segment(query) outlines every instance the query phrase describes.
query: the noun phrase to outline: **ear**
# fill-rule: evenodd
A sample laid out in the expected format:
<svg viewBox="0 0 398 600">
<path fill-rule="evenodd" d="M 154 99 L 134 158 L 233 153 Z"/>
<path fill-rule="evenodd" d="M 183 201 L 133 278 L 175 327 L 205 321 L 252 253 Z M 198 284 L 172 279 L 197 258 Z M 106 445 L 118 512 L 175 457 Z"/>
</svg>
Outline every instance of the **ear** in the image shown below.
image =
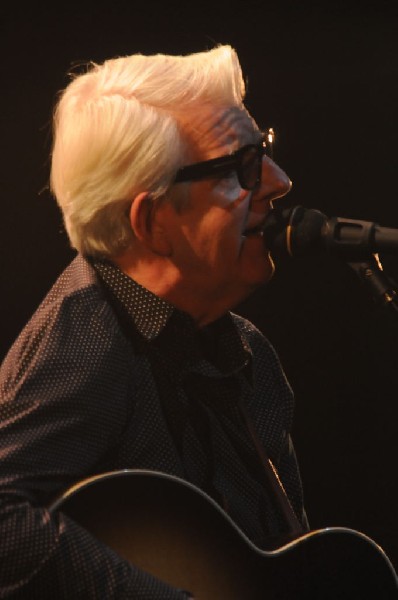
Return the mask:
<svg viewBox="0 0 398 600">
<path fill-rule="evenodd" d="M 163 256 L 170 256 L 172 249 L 165 228 L 163 227 L 162 220 L 158 218 L 159 207 L 158 203 L 154 202 L 149 192 L 140 192 L 134 199 L 131 205 L 130 212 L 130 222 L 132 230 L 136 238 L 149 250 L 156 254 Z"/>
</svg>

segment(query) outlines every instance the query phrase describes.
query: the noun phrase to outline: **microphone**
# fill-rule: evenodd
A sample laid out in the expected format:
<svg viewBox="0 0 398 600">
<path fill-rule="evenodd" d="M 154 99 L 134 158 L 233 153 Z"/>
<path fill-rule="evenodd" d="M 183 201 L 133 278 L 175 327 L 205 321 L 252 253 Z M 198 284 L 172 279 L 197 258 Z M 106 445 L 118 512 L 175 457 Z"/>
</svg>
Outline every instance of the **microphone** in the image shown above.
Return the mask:
<svg viewBox="0 0 398 600">
<path fill-rule="evenodd" d="M 365 260 L 379 252 L 398 254 L 398 229 L 380 227 L 377 223 L 336 217 L 329 217 L 316 209 L 307 209 L 301 206 L 296 206 L 292 208 L 272 209 L 266 219 L 263 229 L 263 236 L 265 245 L 275 258 L 302 257 L 321 254 L 339 257 L 347 261 L 356 261 Z"/>
</svg>

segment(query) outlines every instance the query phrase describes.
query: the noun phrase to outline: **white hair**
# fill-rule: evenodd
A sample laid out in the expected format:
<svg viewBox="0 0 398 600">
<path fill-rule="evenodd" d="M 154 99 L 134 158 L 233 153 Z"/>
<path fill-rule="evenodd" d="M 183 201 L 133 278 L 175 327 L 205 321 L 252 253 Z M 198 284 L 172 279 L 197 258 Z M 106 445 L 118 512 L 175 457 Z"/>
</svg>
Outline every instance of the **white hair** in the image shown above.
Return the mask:
<svg viewBox="0 0 398 600">
<path fill-rule="evenodd" d="M 72 246 L 82 253 L 103 256 L 116 255 L 130 244 L 133 236 L 128 217 L 128 210 L 134 197 L 142 191 L 149 191 L 153 198 L 164 196 L 172 183 L 176 172 L 183 162 L 184 144 L 179 128 L 177 116 L 187 109 L 207 103 L 224 106 L 242 106 L 245 90 L 240 65 L 235 51 L 229 46 L 220 46 L 211 50 L 185 56 L 156 55 L 146 56 L 140 54 L 108 60 L 101 65 L 91 64 L 88 71 L 74 78 L 62 93 L 54 114 L 54 142 L 52 155 L 51 188 L 62 211 L 66 229 Z"/>
</svg>

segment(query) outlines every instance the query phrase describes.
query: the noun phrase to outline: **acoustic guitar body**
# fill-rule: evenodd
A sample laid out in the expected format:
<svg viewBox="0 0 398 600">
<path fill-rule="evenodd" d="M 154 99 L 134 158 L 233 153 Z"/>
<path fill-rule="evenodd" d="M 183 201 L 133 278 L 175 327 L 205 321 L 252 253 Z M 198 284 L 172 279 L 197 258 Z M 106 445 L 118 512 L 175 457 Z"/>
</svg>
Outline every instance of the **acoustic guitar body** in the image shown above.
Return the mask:
<svg viewBox="0 0 398 600">
<path fill-rule="evenodd" d="M 381 548 L 364 534 L 345 528 L 332 528 L 313 531 L 293 540 L 274 541 L 267 550 L 256 548 L 214 501 L 201 491 L 185 481 L 158 472 L 127 470 L 109 473 L 90 478 L 69 489 L 49 510 L 64 512 L 127 560 L 177 588 L 189 590 L 197 600 L 357 600 L 361 599 L 392 600 L 398 598 L 397 577 L 389 560 Z"/>
</svg>

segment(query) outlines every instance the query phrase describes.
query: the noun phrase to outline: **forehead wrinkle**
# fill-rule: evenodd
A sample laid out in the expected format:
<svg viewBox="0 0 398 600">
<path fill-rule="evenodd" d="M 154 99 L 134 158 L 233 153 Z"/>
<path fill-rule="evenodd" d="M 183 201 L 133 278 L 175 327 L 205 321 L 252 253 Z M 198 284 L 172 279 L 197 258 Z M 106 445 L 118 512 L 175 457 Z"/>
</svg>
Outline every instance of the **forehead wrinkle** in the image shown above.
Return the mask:
<svg viewBox="0 0 398 600">
<path fill-rule="evenodd" d="M 182 121 L 184 133 L 191 148 L 193 146 L 198 159 L 206 159 L 215 157 L 230 153 L 246 143 L 252 143 L 254 134 L 258 133 L 258 128 L 253 119 L 246 110 L 239 107 L 220 107 L 216 109 L 213 107 L 208 107 L 191 115 L 191 119 L 187 118 Z"/>
</svg>

